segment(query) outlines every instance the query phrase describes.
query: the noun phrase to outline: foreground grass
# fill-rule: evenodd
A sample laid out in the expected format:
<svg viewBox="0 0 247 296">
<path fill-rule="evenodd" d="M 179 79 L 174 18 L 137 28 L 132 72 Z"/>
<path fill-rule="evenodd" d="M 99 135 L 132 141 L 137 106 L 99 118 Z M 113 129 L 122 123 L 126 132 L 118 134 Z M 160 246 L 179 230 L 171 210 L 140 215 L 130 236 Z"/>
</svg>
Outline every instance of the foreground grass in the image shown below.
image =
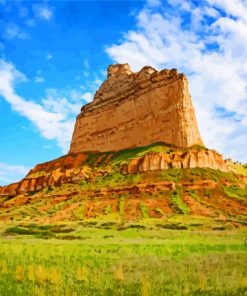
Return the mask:
<svg viewBox="0 0 247 296">
<path fill-rule="evenodd" d="M 143 295 L 247 295 L 247 272 L 246 263 L 247 259 L 246 230 L 222 231 L 186 231 L 161 229 L 151 230 L 130 228 L 120 231 L 113 229 L 99 229 L 92 227 L 75 229 L 75 233 L 81 240 L 64 240 L 52 239 L 46 240 L 34 238 L 30 235 L 22 234 L 11 236 L 7 233 L 0 240 L 0 295 Z M 72 229 L 74 225 L 67 225 L 65 229 Z M 57 234 L 59 228 L 52 227 Z"/>
</svg>

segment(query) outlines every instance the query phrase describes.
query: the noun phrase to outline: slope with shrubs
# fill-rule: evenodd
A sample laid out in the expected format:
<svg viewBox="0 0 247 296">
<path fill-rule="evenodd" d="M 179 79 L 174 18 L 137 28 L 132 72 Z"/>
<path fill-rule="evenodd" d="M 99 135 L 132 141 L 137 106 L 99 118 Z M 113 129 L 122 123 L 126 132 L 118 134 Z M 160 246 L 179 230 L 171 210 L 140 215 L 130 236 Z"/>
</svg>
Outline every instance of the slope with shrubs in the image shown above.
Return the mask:
<svg viewBox="0 0 247 296">
<path fill-rule="evenodd" d="M 7 195 L 0 197 L 0 220 L 52 221 L 71 220 L 79 221 L 87 219 L 93 219 L 115 221 L 119 223 L 128 223 L 132 221 L 141 221 L 154 218 L 168 221 L 180 216 L 189 216 L 190 218 L 200 216 L 211 221 L 215 221 L 220 224 L 226 224 L 230 227 L 240 227 L 246 224 L 247 204 L 247 189 L 245 175 L 246 167 L 238 165 L 238 171 L 231 168 L 231 172 L 224 172 L 208 168 L 170 168 L 162 170 L 154 170 L 129 174 L 123 173 L 121 169 L 124 164 L 128 164 L 131 160 L 140 158 L 150 153 L 176 153 L 179 149 L 158 143 L 146 147 L 142 147 L 115 152 L 103 153 L 88 153 L 80 158 L 81 164 L 78 160 L 78 155 L 71 154 L 65 161 L 63 157 L 51 163 L 39 165 L 28 174 L 28 178 L 38 178 L 54 170 L 61 172 L 68 170 L 77 170 L 83 167 L 84 173 L 83 177 L 53 186 L 49 185 L 42 189 L 16 195 Z M 207 148 L 198 146 L 189 149 L 204 150 Z M 58 166 L 63 159 L 63 167 Z M 242 174 L 238 174 L 240 166 Z M 181 152 L 189 151 L 185 149 Z"/>
</svg>

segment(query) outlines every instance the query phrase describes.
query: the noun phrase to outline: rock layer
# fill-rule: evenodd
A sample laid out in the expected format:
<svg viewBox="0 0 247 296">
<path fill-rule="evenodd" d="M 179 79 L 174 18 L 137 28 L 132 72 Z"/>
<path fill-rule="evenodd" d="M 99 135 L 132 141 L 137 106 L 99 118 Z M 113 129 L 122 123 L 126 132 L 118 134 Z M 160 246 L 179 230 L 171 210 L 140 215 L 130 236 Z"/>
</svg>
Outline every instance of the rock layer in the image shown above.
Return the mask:
<svg viewBox="0 0 247 296">
<path fill-rule="evenodd" d="M 142 157 L 133 159 L 127 164 L 123 164 L 121 169 L 122 173 L 128 174 L 139 173 L 148 171 L 159 170 L 163 170 L 171 168 L 207 168 L 216 169 L 221 171 L 228 172 L 229 169 L 225 160 L 223 160 L 222 156 L 213 150 L 202 150 L 200 151 L 194 150 L 186 152 L 178 152 L 171 154 L 164 153 L 160 152 L 159 153 L 153 152 L 149 153 Z"/>
<path fill-rule="evenodd" d="M 128 64 L 109 65 L 107 78 L 96 93 L 92 102 L 82 107 L 81 112 L 77 118 L 74 130 L 70 151 L 75 153 L 87 151 L 115 151 L 134 147 L 145 146 L 157 142 L 161 142 L 184 148 L 196 144 L 203 145 L 198 128 L 194 110 L 188 88 L 188 81 L 184 74 L 178 73 L 176 69 L 159 71 L 147 66 L 136 73 L 132 72 Z"/>
<path fill-rule="evenodd" d="M 82 153 L 78 153 L 80 154 L 68 155 L 46 163 L 40 164 L 30 171 L 26 177 L 18 183 L 14 183 L 0 188 L 0 196 L 13 196 L 24 193 L 37 191 L 49 186 L 59 186 L 66 183 L 81 183 L 82 180 L 90 181 L 97 177 L 111 174 L 111 159 L 115 154 L 101 154 L 96 158 L 94 162 L 90 164 L 87 161 L 90 154 Z M 142 157 L 130 159 L 120 165 L 120 172 L 123 174 L 131 174 L 157 170 L 164 170 L 170 168 L 193 168 L 197 167 L 202 168 L 210 168 L 228 172 L 229 170 L 227 163 L 220 154 L 213 150 L 208 150 L 204 149 L 199 151 L 191 148 L 190 150 L 185 152 L 178 150 L 172 153 L 154 152 L 147 153 Z"/>
</svg>

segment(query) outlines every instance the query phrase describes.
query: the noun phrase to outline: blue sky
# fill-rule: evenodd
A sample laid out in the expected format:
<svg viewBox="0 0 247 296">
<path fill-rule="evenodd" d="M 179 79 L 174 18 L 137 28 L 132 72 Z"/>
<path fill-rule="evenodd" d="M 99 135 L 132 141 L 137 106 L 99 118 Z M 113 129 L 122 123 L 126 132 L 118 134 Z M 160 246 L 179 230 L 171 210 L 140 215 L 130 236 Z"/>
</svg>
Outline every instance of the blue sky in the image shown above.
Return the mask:
<svg viewBox="0 0 247 296">
<path fill-rule="evenodd" d="M 175 67 L 187 74 L 201 132 L 206 145 L 216 149 L 227 157 L 246 162 L 247 127 L 247 5 L 245 0 L 212 0 L 194 1 L 190 0 L 108 1 L 17 1 L 0 0 L 0 181 L 0 185 L 15 181 L 23 177 L 28 170 L 36 164 L 53 159 L 67 152 L 75 119 L 82 105 L 92 100 L 94 92 L 105 78 L 105 72 L 108 65 L 116 62 L 129 63 L 134 71 L 145 65 L 152 65 L 158 69 Z"/>
</svg>

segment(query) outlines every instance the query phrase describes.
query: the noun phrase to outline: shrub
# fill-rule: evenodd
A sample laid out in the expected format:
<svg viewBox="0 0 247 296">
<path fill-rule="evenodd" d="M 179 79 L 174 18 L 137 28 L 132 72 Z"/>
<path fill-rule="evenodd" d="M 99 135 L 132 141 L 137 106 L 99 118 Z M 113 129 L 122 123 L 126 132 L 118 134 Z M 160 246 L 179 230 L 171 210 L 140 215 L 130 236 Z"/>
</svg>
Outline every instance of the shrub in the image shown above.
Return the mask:
<svg viewBox="0 0 247 296">
<path fill-rule="evenodd" d="M 227 196 L 232 198 L 243 199 L 247 197 L 247 186 L 244 188 L 243 189 L 238 187 L 234 185 L 232 186 L 228 186 L 230 187 L 224 186 L 222 186 L 223 189 Z"/>
<path fill-rule="evenodd" d="M 182 197 L 182 188 L 181 188 L 177 186 L 175 190 L 171 193 L 171 205 L 172 207 L 177 213 L 182 214 L 190 214 L 191 211 L 190 210 L 187 205 L 183 202 Z"/>
<path fill-rule="evenodd" d="M 139 207 L 140 207 L 142 214 L 143 218 L 148 218 L 149 216 L 148 209 L 146 205 L 142 203 L 140 203 Z"/>
<path fill-rule="evenodd" d="M 172 224 L 156 224 L 156 227 L 168 229 L 181 230 L 186 230 L 189 228 L 185 225 L 181 225 L 180 223 L 176 224 L 174 223 L 170 223 Z"/>
<path fill-rule="evenodd" d="M 34 229 L 29 229 L 21 227 L 10 227 L 5 230 L 5 233 L 6 235 L 11 234 L 26 235 L 30 235 L 37 234 L 37 231 L 33 230 Z"/>
</svg>

